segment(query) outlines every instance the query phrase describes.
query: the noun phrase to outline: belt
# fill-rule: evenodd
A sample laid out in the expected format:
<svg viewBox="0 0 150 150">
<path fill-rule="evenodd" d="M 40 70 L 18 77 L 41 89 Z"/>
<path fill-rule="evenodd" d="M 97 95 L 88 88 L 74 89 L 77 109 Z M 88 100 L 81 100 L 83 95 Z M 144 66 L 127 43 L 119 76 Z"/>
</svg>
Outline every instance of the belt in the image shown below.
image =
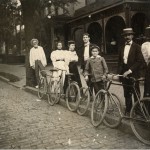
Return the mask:
<svg viewBox="0 0 150 150">
<path fill-rule="evenodd" d="M 55 60 L 58 61 L 63 61 L 65 60 L 57 59 L 59 60 Z"/>
</svg>

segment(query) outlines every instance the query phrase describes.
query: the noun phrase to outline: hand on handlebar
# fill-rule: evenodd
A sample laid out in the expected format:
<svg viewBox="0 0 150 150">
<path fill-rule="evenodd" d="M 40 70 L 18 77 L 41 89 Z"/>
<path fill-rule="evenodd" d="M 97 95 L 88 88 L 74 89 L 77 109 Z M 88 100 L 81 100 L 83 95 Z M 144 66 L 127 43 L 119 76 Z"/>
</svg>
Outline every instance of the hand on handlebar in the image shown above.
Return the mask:
<svg viewBox="0 0 150 150">
<path fill-rule="evenodd" d="M 128 75 L 132 73 L 132 70 L 129 69 L 128 71 L 124 72 L 123 77 L 127 77 Z"/>
<path fill-rule="evenodd" d="M 102 76 L 102 80 L 106 79 L 107 77 L 108 76 L 104 75 Z"/>
</svg>

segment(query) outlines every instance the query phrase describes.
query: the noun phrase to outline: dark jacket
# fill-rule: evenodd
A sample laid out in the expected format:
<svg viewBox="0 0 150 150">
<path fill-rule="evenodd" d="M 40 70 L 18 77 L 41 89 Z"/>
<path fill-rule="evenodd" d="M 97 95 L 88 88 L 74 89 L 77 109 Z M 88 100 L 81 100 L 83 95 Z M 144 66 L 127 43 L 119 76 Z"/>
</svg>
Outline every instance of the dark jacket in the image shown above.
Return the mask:
<svg viewBox="0 0 150 150">
<path fill-rule="evenodd" d="M 80 48 L 79 46 L 77 53 L 79 58 L 79 64 L 80 64 L 82 69 L 86 68 L 85 67 L 86 62 L 84 60 L 84 50 L 85 48 L 83 44 Z M 91 43 L 90 42 L 89 49 L 89 56 L 91 56 L 91 47 L 95 45 Z"/>
<path fill-rule="evenodd" d="M 118 68 L 118 72 L 119 74 L 123 74 L 124 72 L 129 70 L 129 69 L 133 72 L 129 75 L 136 78 L 139 78 L 140 74 L 139 76 L 139 70 L 142 65 L 143 65 L 144 61 L 143 56 L 141 51 L 141 47 L 137 44 L 133 42 L 130 48 L 130 50 L 128 56 L 127 65 L 124 64 L 123 55 L 124 57 L 124 52 L 125 44 L 124 46 L 120 48 L 119 55 Z"/>
</svg>

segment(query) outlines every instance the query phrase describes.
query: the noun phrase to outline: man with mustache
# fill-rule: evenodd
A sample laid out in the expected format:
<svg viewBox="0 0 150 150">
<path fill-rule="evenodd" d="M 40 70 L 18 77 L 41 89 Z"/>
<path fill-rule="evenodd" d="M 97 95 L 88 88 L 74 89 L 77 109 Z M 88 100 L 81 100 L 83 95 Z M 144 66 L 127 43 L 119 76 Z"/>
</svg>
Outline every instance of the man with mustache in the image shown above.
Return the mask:
<svg viewBox="0 0 150 150">
<path fill-rule="evenodd" d="M 132 28 L 125 28 L 127 29 L 123 29 L 123 34 L 125 41 L 125 45 L 120 49 L 119 54 L 118 72 L 119 74 L 123 75 L 123 78 L 121 78 L 121 81 L 123 84 L 132 85 L 133 83 L 131 79 L 125 77 L 133 77 L 137 79 L 140 77 L 139 74 L 139 69 L 143 63 L 143 57 L 140 46 L 138 44 L 134 43 L 132 39 L 133 39 L 134 32 L 133 32 Z M 123 85 L 125 101 L 126 108 L 125 112 L 126 116 L 127 114 L 128 116 L 132 107 L 132 95 L 134 94 L 134 100 L 136 101 L 137 99 L 134 93 L 133 93 L 133 89 L 131 87 Z M 139 97 L 140 97 L 140 92 L 139 83 L 137 82 L 136 81 L 135 88 L 137 92 Z"/>
</svg>

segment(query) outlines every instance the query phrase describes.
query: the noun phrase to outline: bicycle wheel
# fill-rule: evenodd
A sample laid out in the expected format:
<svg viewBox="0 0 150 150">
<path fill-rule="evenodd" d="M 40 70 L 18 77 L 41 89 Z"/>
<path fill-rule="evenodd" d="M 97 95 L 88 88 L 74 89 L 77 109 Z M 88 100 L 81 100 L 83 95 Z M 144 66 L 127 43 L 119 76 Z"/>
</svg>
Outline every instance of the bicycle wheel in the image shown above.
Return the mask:
<svg viewBox="0 0 150 150">
<path fill-rule="evenodd" d="M 106 115 L 104 121 L 103 121 L 105 125 L 111 128 L 115 128 L 119 126 L 121 122 L 122 119 L 121 112 L 122 109 L 121 108 L 120 100 L 119 100 L 118 96 L 113 93 L 107 93 L 108 103 L 108 109 L 107 107 Z"/>
<path fill-rule="evenodd" d="M 62 88 L 61 83 L 59 80 L 56 85 L 55 92 L 56 90 L 55 95 L 56 99 L 55 97 L 55 103 L 58 104 L 60 100 L 62 92 Z"/>
<path fill-rule="evenodd" d="M 77 113 L 80 115 L 84 115 L 86 112 L 89 106 L 90 102 L 90 93 L 88 88 L 82 87 L 80 90 L 80 99 L 79 106 L 77 110 Z"/>
<path fill-rule="evenodd" d="M 150 145 L 150 98 L 145 98 L 141 100 L 140 103 L 140 105 L 138 101 L 137 101 L 132 108 L 130 115 L 131 119 L 130 118 L 130 123 L 132 130 L 137 138 L 142 142 L 146 144 Z"/>
<path fill-rule="evenodd" d="M 56 99 L 56 88 L 55 83 L 56 85 L 55 81 L 51 81 L 49 82 L 48 95 L 48 102 L 52 107 L 55 103 Z"/>
<path fill-rule="evenodd" d="M 38 86 L 38 96 L 41 100 L 46 92 L 46 81 L 44 77 L 40 78 L 40 80 Z"/>
<path fill-rule="evenodd" d="M 100 90 L 96 95 L 94 100 L 92 104 L 91 117 L 91 121 L 93 125 L 93 126 L 97 127 L 98 126 L 102 123 L 106 113 L 108 104 L 107 92 L 104 90 Z"/>
<path fill-rule="evenodd" d="M 71 83 L 68 87 L 66 91 L 66 102 L 67 106 L 70 111 L 76 111 L 79 105 L 80 99 L 80 90 L 78 85 L 74 83 Z"/>
</svg>

